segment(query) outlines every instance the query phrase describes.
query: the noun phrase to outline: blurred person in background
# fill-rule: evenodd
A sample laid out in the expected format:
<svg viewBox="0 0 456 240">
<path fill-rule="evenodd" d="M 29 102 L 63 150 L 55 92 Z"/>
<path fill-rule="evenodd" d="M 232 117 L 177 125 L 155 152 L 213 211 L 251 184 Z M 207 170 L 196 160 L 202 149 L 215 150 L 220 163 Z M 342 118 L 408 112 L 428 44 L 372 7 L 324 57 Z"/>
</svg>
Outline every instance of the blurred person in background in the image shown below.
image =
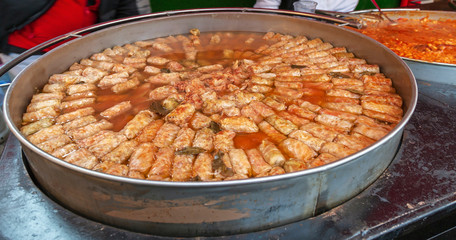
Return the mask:
<svg viewBox="0 0 456 240">
<path fill-rule="evenodd" d="M 358 0 L 312 0 L 318 3 L 317 4 L 316 8 L 320 10 L 334 11 L 345 12 L 353 11 L 356 7 L 358 3 Z M 280 9 L 293 10 L 293 3 L 298 0 L 256 0 L 256 2 L 254 5 L 255 8 L 261 8 Z"/>
<path fill-rule="evenodd" d="M 375 9 L 375 7 L 371 0 L 313 0 L 318 3 L 317 5 L 317 9 L 322 10 L 344 12 L 349 12 L 355 10 Z M 259 8 L 285 9 L 289 10 L 293 10 L 293 2 L 298 0 L 256 0 L 254 7 Z M 410 5 L 411 0 L 375 0 L 381 8 L 389 8 L 408 7 L 412 6 Z"/>
<path fill-rule="evenodd" d="M 16 57 L 21 53 L 35 46 L 66 33 L 98 23 L 131 16 L 142 14 L 151 12 L 149 0 L 0 0 L 0 65 L 5 63 Z M 9 71 L 9 75 L 1 76 L 4 81 L 8 81 L 12 79 L 24 68 L 32 62 L 36 60 L 41 55 L 36 55 L 30 57 Z M 45 48 L 44 52 L 50 50 Z"/>
</svg>

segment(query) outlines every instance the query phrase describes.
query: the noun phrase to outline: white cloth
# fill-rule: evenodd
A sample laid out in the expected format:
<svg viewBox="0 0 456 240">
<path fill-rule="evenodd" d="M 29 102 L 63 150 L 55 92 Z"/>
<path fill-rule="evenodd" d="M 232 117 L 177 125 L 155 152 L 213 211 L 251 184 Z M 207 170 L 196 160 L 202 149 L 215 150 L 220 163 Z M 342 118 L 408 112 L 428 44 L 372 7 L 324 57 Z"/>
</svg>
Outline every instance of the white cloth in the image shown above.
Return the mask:
<svg viewBox="0 0 456 240">
<path fill-rule="evenodd" d="M 317 4 L 316 8 L 320 10 L 334 11 L 343 12 L 348 12 L 353 11 L 356 7 L 358 3 L 358 0 L 312 0 L 318 3 Z M 282 0 L 256 0 L 256 3 L 254 4 L 254 8 L 263 8 L 278 9 L 280 5 L 281 1 Z"/>
<path fill-rule="evenodd" d="M 151 10 L 150 1 L 148 0 L 136 0 L 136 4 L 138 9 L 139 14 L 147 14 L 151 13 L 152 8 Z"/>
</svg>

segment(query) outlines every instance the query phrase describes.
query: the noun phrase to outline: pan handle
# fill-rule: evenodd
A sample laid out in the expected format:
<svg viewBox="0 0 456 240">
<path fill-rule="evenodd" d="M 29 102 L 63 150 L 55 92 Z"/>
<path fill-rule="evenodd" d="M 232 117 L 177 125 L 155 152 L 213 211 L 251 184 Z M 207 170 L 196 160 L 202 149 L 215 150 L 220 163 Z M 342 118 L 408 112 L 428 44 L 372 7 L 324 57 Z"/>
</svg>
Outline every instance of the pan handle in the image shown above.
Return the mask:
<svg viewBox="0 0 456 240">
<path fill-rule="evenodd" d="M 2 76 L 12 68 L 23 61 L 27 58 L 38 53 L 43 50 L 61 42 L 81 37 L 85 34 L 104 29 L 109 27 L 126 23 L 155 18 L 178 15 L 187 14 L 212 13 L 223 12 L 242 12 L 263 13 L 283 15 L 305 17 L 335 23 L 344 26 L 346 25 L 359 28 L 361 24 L 334 17 L 310 13 L 274 9 L 252 8 L 204 8 L 200 9 L 194 9 L 178 10 L 154 13 L 135 16 L 101 23 L 84 28 L 76 30 L 49 40 L 30 49 L 24 52 L 17 57 L 0 67 L 0 76 Z M 9 84 L 1 84 L 5 86 L 10 85 Z"/>
</svg>

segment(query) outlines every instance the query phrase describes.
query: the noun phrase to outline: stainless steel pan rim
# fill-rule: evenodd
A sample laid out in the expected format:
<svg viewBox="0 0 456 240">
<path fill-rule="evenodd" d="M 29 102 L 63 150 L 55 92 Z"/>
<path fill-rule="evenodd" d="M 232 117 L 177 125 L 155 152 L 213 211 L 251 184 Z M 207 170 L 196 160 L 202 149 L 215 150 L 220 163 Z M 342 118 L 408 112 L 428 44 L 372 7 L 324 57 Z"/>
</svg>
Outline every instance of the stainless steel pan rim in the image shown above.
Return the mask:
<svg viewBox="0 0 456 240">
<path fill-rule="evenodd" d="M 402 59 L 407 61 L 419 63 L 423 64 L 434 65 L 437 67 L 438 66 L 451 67 L 456 68 L 456 64 L 445 63 L 435 62 L 431 62 L 423 60 L 409 58 L 405 57 L 401 57 Z"/>
</svg>

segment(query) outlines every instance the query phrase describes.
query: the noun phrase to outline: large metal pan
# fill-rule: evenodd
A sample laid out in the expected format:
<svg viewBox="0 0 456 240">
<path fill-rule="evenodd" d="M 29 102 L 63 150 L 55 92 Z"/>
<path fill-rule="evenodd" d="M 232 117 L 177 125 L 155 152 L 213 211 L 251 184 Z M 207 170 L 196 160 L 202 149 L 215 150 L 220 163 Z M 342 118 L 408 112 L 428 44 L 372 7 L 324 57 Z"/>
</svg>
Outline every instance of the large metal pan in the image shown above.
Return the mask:
<svg viewBox="0 0 456 240">
<path fill-rule="evenodd" d="M 20 140 L 32 174 L 45 192 L 59 203 L 79 214 L 99 222 L 134 231 L 163 235 L 187 236 L 228 235 L 270 228 L 310 217 L 336 206 L 353 197 L 375 181 L 390 163 L 397 151 L 404 128 L 415 108 L 417 97 L 417 87 L 413 75 L 405 63 L 389 49 L 364 35 L 334 25 L 283 14 L 279 11 L 272 14 L 250 9 L 213 10 L 190 11 L 179 14 L 166 14 L 161 17 L 123 24 L 92 33 L 56 48 L 31 65 L 14 80 L 5 97 L 4 111 L 7 123 L 14 135 Z M 361 58 L 367 59 L 369 63 L 380 65 L 382 72 L 392 79 L 397 90 L 404 100 L 404 118 L 388 135 L 373 145 L 355 154 L 330 164 L 309 170 L 264 178 L 219 182 L 192 182 L 184 183 L 151 181 L 125 178 L 92 171 L 68 163 L 49 155 L 30 143 L 20 132 L 21 117 L 33 93 L 44 85 L 50 75 L 64 71 L 74 62 L 110 47 L 136 41 L 177 34 L 187 33 L 191 28 L 198 28 L 202 31 L 254 31 L 261 32 L 272 31 L 296 35 L 305 35 L 311 38 L 318 37 L 337 46 L 344 46 Z"/>
<path fill-rule="evenodd" d="M 456 85 L 456 64 L 452 64 L 432 62 L 407 58 L 403 57 L 403 59 L 411 69 L 417 79 L 425 81 L 436 82 L 447 84 Z M 398 18 L 419 19 L 426 17 L 433 20 L 446 19 L 456 19 L 456 12 L 442 11 L 435 11 L 412 9 L 413 10 L 403 9 L 385 9 L 384 11 L 387 16 L 396 21 Z M 355 14 L 361 14 L 373 11 L 371 10 L 363 10 L 365 11 L 360 11 L 352 12 Z"/>
</svg>

